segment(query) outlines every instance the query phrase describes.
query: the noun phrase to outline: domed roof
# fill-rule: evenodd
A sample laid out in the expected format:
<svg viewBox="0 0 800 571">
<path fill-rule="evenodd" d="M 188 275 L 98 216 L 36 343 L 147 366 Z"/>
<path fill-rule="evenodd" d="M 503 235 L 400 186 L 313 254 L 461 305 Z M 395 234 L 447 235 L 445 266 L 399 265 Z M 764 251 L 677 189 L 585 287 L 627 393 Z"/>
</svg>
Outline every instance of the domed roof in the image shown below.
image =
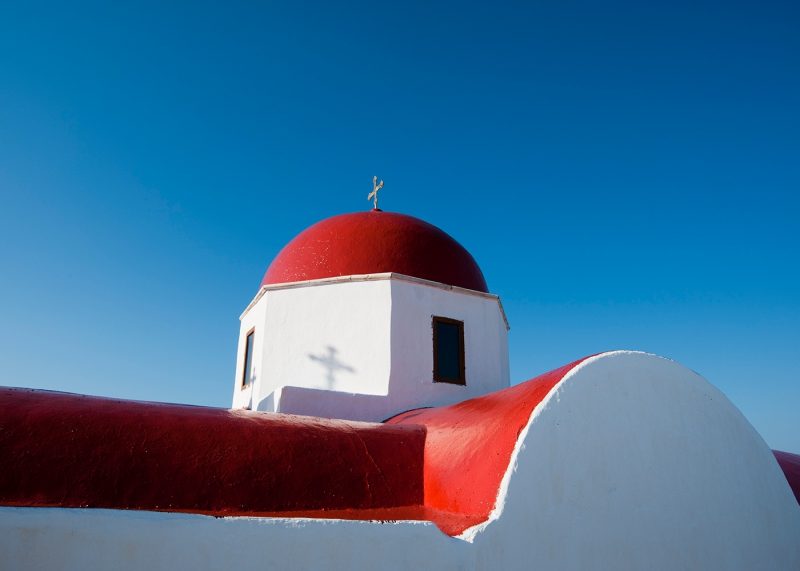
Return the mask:
<svg viewBox="0 0 800 571">
<path fill-rule="evenodd" d="M 321 221 L 304 230 L 284 247 L 269 266 L 262 281 L 262 285 L 268 285 L 341 276 L 392 272 L 488 293 L 487 284 L 481 271 L 474 259 L 458 242 L 437 227 L 408 215 L 373 210 L 339 215 Z"/>
</svg>

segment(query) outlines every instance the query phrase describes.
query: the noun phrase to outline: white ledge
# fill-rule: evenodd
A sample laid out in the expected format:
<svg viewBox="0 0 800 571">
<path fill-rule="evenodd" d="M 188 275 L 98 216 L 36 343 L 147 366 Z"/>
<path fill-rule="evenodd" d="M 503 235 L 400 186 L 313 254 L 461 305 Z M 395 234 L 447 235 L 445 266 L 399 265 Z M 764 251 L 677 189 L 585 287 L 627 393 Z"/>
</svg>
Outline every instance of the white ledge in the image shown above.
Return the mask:
<svg viewBox="0 0 800 571">
<path fill-rule="evenodd" d="M 262 286 L 240 316 L 240 321 L 266 292 L 315 286 L 319 286 L 351 282 L 379 281 L 392 279 L 452 291 L 456 293 L 481 297 L 497 301 L 507 330 L 510 330 L 509 323 L 500 299 L 497 295 L 425 279 L 392 272 L 385 273 L 350 275 L 282 283 Z"/>
</svg>

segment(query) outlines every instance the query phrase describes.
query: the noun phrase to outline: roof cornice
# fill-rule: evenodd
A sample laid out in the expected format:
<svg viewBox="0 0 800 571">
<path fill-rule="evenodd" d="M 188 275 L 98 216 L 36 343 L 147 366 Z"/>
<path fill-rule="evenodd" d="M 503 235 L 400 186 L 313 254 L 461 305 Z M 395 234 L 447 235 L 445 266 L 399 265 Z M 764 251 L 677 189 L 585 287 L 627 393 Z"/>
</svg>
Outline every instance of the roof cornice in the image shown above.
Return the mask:
<svg viewBox="0 0 800 571">
<path fill-rule="evenodd" d="M 361 282 L 391 280 L 402 281 L 453 292 L 497 301 L 507 330 L 511 329 L 501 301 L 497 295 L 446 284 L 430 280 L 393 272 L 384 273 L 351 275 L 291 282 L 267 285 L 262 285 L 258 292 L 240 316 L 240 321 L 260 299 L 269 291 L 275 291 L 354 282 Z"/>
</svg>

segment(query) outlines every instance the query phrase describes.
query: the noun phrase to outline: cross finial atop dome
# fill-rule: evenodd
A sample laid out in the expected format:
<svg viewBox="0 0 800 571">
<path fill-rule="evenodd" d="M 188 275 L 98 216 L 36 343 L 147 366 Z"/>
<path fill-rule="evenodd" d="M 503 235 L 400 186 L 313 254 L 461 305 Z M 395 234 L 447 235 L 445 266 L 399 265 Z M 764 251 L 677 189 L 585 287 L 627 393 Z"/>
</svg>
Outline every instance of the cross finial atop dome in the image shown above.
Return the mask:
<svg viewBox="0 0 800 571">
<path fill-rule="evenodd" d="M 374 199 L 374 210 L 378 210 L 378 191 L 382 189 L 385 181 L 381 180 L 378 184 L 378 177 L 374 175 L 373 180 L 373 188 L 372 192 L 368 196 L 368 200 Z"/>
</svg>

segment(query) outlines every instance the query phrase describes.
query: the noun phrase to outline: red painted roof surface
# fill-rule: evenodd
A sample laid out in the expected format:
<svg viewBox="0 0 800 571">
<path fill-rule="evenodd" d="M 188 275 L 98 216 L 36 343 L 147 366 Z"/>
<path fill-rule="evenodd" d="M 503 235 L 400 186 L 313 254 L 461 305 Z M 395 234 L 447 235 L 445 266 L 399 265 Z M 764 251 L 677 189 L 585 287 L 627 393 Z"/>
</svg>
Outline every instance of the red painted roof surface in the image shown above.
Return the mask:
<svg viewBox="0 0 800 571">
<path fill-rule="evenodd" d="M 518 385 L 450 406 L 408 411 L 382 424 L 342 421 L 278 414 L 127 401 L 28 389 L 0 388 L 0 505 L 114 508 L 198 513 L 219 516 L 236 515 L 384 520 L 431 520 L 449 535 L 457 535 L 489 518 L 518 438 L 536 407 L 562 378 L 581 360 Z M 776 451 L 776 458 L 800 502 L 800 456 Z"/>
<path fill-rule="evenodd" d="M 449 406 L 408 411 L 380 424 L 190 406 L 127 401 L 28 389 L 0 387 L 0 505 L 113 508 L 229 515 L 330 518 L 369 520 L 429 520 L 452 536 L 486 520 L 495 506 L 499 488 L 518 438 L 536 408 L 559 381 L 583 359 L 512 387 Z M 775 450 L 775 455 L 800 503 L 800 456 Z"/>
<path fill-rule="evenodd" d="M 800 502 L 800 455 L 779 451 L 773 451 L 779 465 L 783 471 L 792 490 L 799 504 Z"/>
<path fill-rule="evenodd" d="M 342 276 L 393 272 L 488 293 L 487 284 L 479 267 L 468 251 L 442 230 L 424 221 L 407 215 L 374 210 L 334 216 L 316 223 L 299 234 L 280 251 L 265 273 L 262 284 L 267 285 Z"/>
<path fill-rule="evenodd" d="M 424 464 L 424 501 L 429 509 L 462 515 L 461 521 L 447 521 L 437 522 L 446 533 L 456 535 L 488 518 L 495 505 L 501 481 L 509 465 L 510 458 L 520 433 L 527 424 L 534 409 L 566 374 L 584 359 L 572 363 L 515 386 L 449 406 L 411 411 L 392 418 L 387 423 L 393 426 L 423 425 L 427 430 Z"/>
<path fill-rule="evenodd" d="M 26 389 L 0 388 L 0 505 L 86 507 L 182 511 L 220 515 L 307 510 L 370 509 L 422 504 L 422 467 L 425 430 L 422 426 L 395 426 L 179 405 L 134 402 Z"/>
<path fill-rule="evenodd" d="M 27 389 L 0 388 L 0 466 L 0 505 L 114 508 L 188 512 L 215 515 L 249 515 L 359 519 L 412 519 L 432 521 L 453 536 L 486 519 L 493 507 L 518 436 L 538 403 L 577 362 L 516 386 L 451 406 L 410 411 L 383 424 L 342 421 L 279 414 L 127 401 Z"/>
</svg>

